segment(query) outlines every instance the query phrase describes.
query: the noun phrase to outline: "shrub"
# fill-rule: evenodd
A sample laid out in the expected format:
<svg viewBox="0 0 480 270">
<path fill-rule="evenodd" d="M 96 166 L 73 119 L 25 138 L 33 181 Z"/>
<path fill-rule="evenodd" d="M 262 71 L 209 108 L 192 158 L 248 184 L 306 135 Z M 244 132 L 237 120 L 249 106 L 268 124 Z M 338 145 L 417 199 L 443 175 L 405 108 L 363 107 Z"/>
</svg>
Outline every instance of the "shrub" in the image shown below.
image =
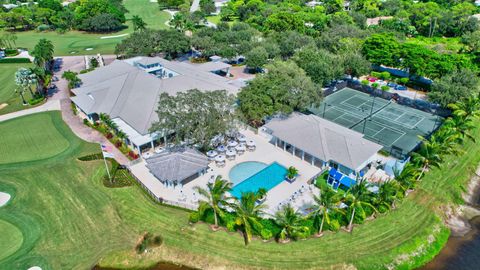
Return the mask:
<svg viewBox="0 0 480 270">
<path fill-rule="evenodd" d="M 90 126 L 90 123 L 88 119 L 84 118 L 83 120 L 83 124 L 89 126 Z"/>
<path fill-rule="evenodd" d="M 340 228 L 341 226 L 338 220 L 336 219 L 332 219 L 329 225 L 327 225 L 327 227 L 329 230 L 337 232 Z"/>
<path fill-rule="evenodd" d="M 74 115 L 77 115 L 78 113 L 77 107 L 76 106 L 72 101 L 71 103 L 71 108 Z"/>
<path fill-rule="evenodd" d="M 280 233 L 281 229 L 276 223 L 273 219 L 261 219 L 259 221 L 262 226 L 262 230 L 269 230 L 272 234 L 273 235 L 277 235 Z M 261 236 L 261 231 L 259 232 L 255 232 L 256 234 Z"/>
<path fill-rule="evenodd" d="M 383 85 L 382 87 L 381 85 L 381 90 L 383 91 L 387 91 L 391 88 L 389 86 Z"/>
<path fill-rule="evenodd" d="M 120 148 L 123 144 L 123 142 L 119 140 L 115 142 L 115 146 L 118 148 Z"/>
<path fill-rule="evenodd" d="M 95 69 L 93 68 L 88 68 L 90 69 L 85 69 L 80 71 L 79 73 L 82 74 L 88 73 L 89 72 Z"/>
<path fill-rule="evenodd" d="M 18 55 L 19 53 L 17 49 L 5 49 L 5 55 L 9 57 Z"/>
<path fill-rule="evenodd" d="M 225 222 L 226 224 L 225 226 L 227 230 L 231 232 L 235 232 L 236 230 L 236 225 L 235 220 L 228 220 Z"/>
<path fill-rule="evenodd" d="M 29 100 L 28 103 L 33 106 L 34 105 L 36 105 L 42 102 L 45 98 L 43 97 L 37 97 L 39 98 L 34 98 Z"/>
<path fill-rule="evenodd" d="M 369 85 L 370 82 L 367 80 L 362 80 L 361 83 L 363 85 Z"/>
<path fill-rule="evenodd" d="M 102 153 L 94 153 L 96 154 L 92 154 L 84 156 L 78 158 L 78 160 L 83 161 L 87 161 L 98 160 L 103 159 L 103 157 Z"/>
<path fill-rule="evenodd" d="M 36 29 L 37 31 L 42 32 L 50 30 L 50 26 L 45 24 L 43 24 L 39 25 Z"/>
<path fill-rule="evenodd" d="M 160 246 L 163 242 L 163 240 L 161 236 L 160 235 L 154 236 L 154 235 L 150 233 L 146 233 L 143 237 L 141 242 L 137 245 L 135 249 L 136 249 L 137 253 L 143 253 L 147 248 L 151 247 Z"/>
<path fill-rule="evenodd" d="M 391 78 L 391 74 L 389 72 L 385 71 L 380 73 L 380 78 L 383 80 L 387 80 Z"/>
<path fill-rule="evenodd" d="M 378 78 L 380 78 L 382 74 L 379 72 L 372 71 L 370 75 L 373 77 Z"/>
<path fill-rule="evenodd" d="M 262 229 L 260 233 L 260 237 L 264 240 L 268 240 L 272 238 L 273 236 L 272 232 L 270 230 L 263 228 L 265 229 Z"/>
<path fill-rule="evenodd" d="M 197 212 L 192 212 L 191 214 L 190 212 L 189 218 L 189 222 L 192 223 L 196 223 L 200 220 L 199 213 Z"/>
<path fill-rule="evenodd" d="M 375 89 L 378 88 L 379 84 L 375 82 L 373 83 L 372 84 L 371 86 Z"/>
<path fill-rule="evenodd" d="M 3 58 L 5 59 L 0 59 L 0 63 L 31 63 L 30 59 L 26 58 Z"/>
<path fill-rule="evenodd" d="M 109 132 L 107 132 L 105 136 L 106 136 L 107 139 L 109 139 L 113 138 L 113 134 Z"/>
<path fill-rule="evenodd" d="M 399 78 L 398 81 L 399 83 L 404 85 L 408 83 L 409 82 L 409 78 L 405 78 L 407 77 L 403 78 Z"/>
</svg>

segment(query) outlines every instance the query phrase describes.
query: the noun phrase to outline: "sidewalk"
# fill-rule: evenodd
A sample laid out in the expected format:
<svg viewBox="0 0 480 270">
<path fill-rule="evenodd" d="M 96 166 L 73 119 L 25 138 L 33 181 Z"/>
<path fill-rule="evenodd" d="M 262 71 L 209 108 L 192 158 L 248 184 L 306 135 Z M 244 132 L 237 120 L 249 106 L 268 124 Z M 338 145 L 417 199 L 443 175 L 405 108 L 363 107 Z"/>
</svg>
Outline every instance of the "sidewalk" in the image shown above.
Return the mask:
<svg viewBox="0 0 480 270">
<path fill-rule="evenodd" d="M 0 115 L 0 122 L 19 117 L 36 113 L 48 111 L 60 110 L 60 101 L 56 100 L 48 100 L 46 103 L 37 107 L 32 108 L 10 113 L 4 115 Z"/>
</svg>

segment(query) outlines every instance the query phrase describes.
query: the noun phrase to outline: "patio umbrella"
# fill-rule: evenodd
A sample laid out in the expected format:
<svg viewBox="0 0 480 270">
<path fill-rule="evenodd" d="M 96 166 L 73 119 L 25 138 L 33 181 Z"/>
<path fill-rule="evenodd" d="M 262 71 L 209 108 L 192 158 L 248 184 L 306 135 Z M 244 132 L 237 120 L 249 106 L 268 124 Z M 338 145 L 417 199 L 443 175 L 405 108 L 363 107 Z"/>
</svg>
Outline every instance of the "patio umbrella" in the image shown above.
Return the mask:
<svg viewBox="0 0 480 270">
<path fill-rule="evenodd" d="M 252 140 L 248 140 L 250 141 L 247 141 L 246 145 L 250 147 L 254 147 L 255 146 L 255 142 Z"/>
<path fill-rule="evenodd" d="M 246 136 L 242 134 L 240 134 L 237 138 L 239 142 L 246 142 Z"/>
<path fill-rule="evenodd" d="M 215 149 L 219 152 L 222 153 L 226 151 L 226 147 L 224 145 L 220 145 Z"/>
<path fill-rule="evenodd" d="M 218 162 L 224 162 L 225 160 L 225 156 L 223 155 L 218 155 L 215 157 L 215 161 Z"/>
<path fill-rule="evenodd" d="M 228 150 L 226 152 L 226 156 L 235 156 L 237 154 L 235 150 L 233 149 Z"/>
<path fill-rule="evenodd" d="M 206 153 L 208 157 L 214 157 L 218 155 L 218 152 L 214 150 L 211 150 Z"/>
<path fill-rule="evenodd" d="M 229 142 L 228 140 L 228 146 L 231 147 L 236 147 L 238 144 L 238 142 L 234 140 L 230 140 Z"/>
</svg>

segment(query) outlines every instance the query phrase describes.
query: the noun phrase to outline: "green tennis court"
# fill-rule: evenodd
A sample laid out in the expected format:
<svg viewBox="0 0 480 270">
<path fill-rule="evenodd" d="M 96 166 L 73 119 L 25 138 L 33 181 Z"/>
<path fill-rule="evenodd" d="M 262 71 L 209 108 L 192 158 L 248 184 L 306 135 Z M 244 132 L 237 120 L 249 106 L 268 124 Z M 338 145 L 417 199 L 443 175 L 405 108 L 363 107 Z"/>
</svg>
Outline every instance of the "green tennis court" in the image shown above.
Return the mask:
<svg viewBox="0 0 480 270">
<path fill-rule="evenodd" d="M 362 133 L 365 134 L 365 138 L 383 145 L 385 150 L 394 156 L 401 157 L 409 153 L 417 146 L 420 141 L 419 136 L 427 136 L 441 124 L 441 118 L 432 114 L 398 104 L 393 101 L 389 101 L 381 98 L 372 96 L 349 88 L 345 88 L 326 97 L 320 107 L 310 110 L 315 114 L 336 123 Z"/>
</svg>

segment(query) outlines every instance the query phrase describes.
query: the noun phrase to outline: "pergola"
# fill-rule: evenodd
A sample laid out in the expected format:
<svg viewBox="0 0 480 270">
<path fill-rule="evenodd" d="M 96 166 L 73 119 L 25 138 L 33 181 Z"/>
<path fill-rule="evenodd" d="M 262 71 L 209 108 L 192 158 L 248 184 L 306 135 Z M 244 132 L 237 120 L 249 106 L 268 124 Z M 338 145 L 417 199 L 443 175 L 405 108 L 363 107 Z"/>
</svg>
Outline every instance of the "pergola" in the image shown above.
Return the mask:
<svg viewBox="0 0 480 270">
<path fill-rule="evenodd" d="M 207 171 L 209 162 L 208 158 L 204 155 L 196 150 L 191 148 L 174 148 L 152 156 L 152 157 L 146 159 L 146 166 L 154 176 L 164 184 L 183 185 L 193 180 Z"/>
</svg>

